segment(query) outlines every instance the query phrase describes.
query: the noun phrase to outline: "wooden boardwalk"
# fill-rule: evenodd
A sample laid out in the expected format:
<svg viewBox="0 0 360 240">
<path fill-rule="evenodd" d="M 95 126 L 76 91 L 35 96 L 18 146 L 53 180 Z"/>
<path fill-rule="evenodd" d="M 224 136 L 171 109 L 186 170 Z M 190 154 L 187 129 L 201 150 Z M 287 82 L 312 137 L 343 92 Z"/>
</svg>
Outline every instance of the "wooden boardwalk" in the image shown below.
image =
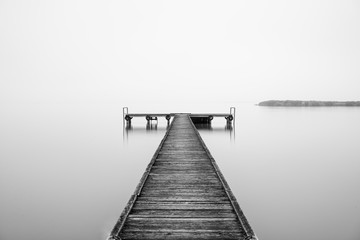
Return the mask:
<svg viewBox="0 0 360 240">
<path fill-rule="evenodd" d="M 112 231 L 109 239 L 223 239 L 256 239 L 256 237 L 219 169 L 190 119 L 189 114 L 179 114 L 175 117 L 146 170 L 140 182 Z"/>
</svg>

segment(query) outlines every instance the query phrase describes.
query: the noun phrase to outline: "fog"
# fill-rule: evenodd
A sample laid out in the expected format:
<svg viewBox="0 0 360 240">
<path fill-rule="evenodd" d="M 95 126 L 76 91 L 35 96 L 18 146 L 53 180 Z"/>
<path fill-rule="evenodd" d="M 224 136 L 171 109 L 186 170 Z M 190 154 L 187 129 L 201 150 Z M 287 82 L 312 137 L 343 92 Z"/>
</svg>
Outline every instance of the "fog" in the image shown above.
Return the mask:
<svg viewBox="0 0 360 240">
<path fill-rule="evenodd" d="M 61 1 L 20 1 L 1 0 L 0 6 L 0 104 L 17 103 L 111 103 L 122 105 L 126 103 L 148 101 L 160 102 L 164 100 L 176 102 L 217 100 L 230 101 L 258 101 L 270 99 L 358 100 L 360 53 L 360 3 L 356 1 L 313 0 L 297 1 L 98 1 L 81 0 Z"/>
<path fill-rule="evenodd" d="M 228 112 L 229 106 L 237 107 L 237 136 L 225 131 L 201 131 L 260 239 L 303 239 L 310 235 L 317 239 L 342 238 L 348 240 L 358 239 L 359 213 L 359 152 L 357 146 L 359 139 L 359 108 L 266 108 L 254 106 L 256 102 L 271 99 L 314 100 L 359 100 L 360 58 L 360 2 L 355 0 L 253 1 L 170 1 L 0 0 L 0 213 L 0 239 L 105 239 L 119 216 L 165 131 L 165 125 L 159 124 L 158 131 L 141 131 L 138 127 L 145 128 L 144 119 L 129 132 L 123 132 L 121 107 L 128 106 L 130 112 Z M 304 229 L 299 235 L 299 225 Z"/>
</svg>

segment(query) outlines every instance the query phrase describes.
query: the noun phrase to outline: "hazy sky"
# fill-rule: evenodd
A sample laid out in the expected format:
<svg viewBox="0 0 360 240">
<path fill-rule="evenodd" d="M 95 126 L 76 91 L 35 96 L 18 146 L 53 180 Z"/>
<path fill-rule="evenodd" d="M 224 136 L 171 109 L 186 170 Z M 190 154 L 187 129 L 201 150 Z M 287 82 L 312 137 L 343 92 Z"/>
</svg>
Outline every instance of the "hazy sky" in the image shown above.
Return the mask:
<svg viewBox="0 0 360 240">
<path fill-rule="evenodd" d="M 150 1 L 32 0 L 0 0 L 0 103 L 84 103 L 120 103 L 126 100 L 142 101 L 170 99 L 174 101 L 204 99 L 239 101 L 258 101 L 270 99 L 360 100 L 360 0 L 312 0 L 294 1 L 284 0 L 262 1 Z"/>
</svg>

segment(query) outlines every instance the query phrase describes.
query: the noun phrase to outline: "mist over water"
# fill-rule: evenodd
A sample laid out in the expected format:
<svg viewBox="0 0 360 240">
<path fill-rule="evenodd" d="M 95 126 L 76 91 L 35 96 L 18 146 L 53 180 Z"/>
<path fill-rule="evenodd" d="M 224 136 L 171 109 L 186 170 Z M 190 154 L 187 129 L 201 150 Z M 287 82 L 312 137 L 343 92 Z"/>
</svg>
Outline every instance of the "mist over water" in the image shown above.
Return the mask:
<svg viewBox="0 0 360 240">
<path fill-rule="evenodd" d="M 146 126 L 146 119 L 133 119 L 133 127 L 123 132 L 122 107 L 129 107 L 130 112 L 178 112 L 187 113 L 228 112 L 231 105 L 237 108 L 236 126 L 231 129 L 225 126 L 225 119 L 214 119 L 212 127 L 202 126 L 200 132 L 259 238 L 265 240 L 329 239 L 360 240 L 360 165 L 359 137 L 360 108 L 270 108 L 254 106 L 255 102 L 271 99 L 353 101 L 359 101 L 360 57 L 360 1 L 348 0 L 263 1 L 211 1 L 207 0 L 187 1 L 92 1 L 0 0 L 0 240 L 84 240 L 105 239 L 114 225 L 135 188 L 166 131 L 166 119 L 160 119 L 157 125 Z M 236 101 L 254 101 L 246 103 Z"/>
<path fill-rule="evenodd" d="M 30 239 L 43 240 L 83 239 L 92 240 L 105 239 L 114 225 L 135 188 L 165 133 L 167 124 L 165 119 L 159 119 L 158 123 L 147 128 L 145 119 L 134 119 L 130 129 L 123 131 L 122 106 L 106 104 L 100 105 L 91 104 L 27 105 L 1 105 L 0 166 L 0 240 Z M 200 127 L 200 133 L 215 159 L 259 239 L 277 240 L 324 239 L 358 240 L 360 236 L 360 162 L 359 144 L 360 140 L 360 108 L 275 108 L 259 107 L 251 103 L 210 103 L 183 107 L 169 104 L 157 105 L 135 105 L 130 107 L 129 112 L 228 112 L 230 106 L 236 106 L 236 124 L 232 130 L 226 127 L 225 119 L 214 119 L 211 128 Z"/>
</svg>

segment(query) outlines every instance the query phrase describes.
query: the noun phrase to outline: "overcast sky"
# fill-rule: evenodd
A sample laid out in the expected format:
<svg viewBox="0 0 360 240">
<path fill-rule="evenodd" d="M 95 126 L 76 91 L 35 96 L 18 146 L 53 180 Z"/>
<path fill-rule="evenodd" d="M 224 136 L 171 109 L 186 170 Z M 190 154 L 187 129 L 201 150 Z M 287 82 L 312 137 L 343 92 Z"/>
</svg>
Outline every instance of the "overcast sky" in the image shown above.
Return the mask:
<svg viewBox="0 0 360 240">
<path fill-rule="evenodd" d="M 171 99 L 175 101 L 201 99 L 237 101 L 260 101 L 270 99 L 360 100 L 360 0 L 312 0 L 294 1 L 284 0 L 262 1 L 183 1 L 148 1 L 34 0 L 0 0 L 0 103 L 120 103 L 125 100 L 141 101 Z"/>
</svg>

